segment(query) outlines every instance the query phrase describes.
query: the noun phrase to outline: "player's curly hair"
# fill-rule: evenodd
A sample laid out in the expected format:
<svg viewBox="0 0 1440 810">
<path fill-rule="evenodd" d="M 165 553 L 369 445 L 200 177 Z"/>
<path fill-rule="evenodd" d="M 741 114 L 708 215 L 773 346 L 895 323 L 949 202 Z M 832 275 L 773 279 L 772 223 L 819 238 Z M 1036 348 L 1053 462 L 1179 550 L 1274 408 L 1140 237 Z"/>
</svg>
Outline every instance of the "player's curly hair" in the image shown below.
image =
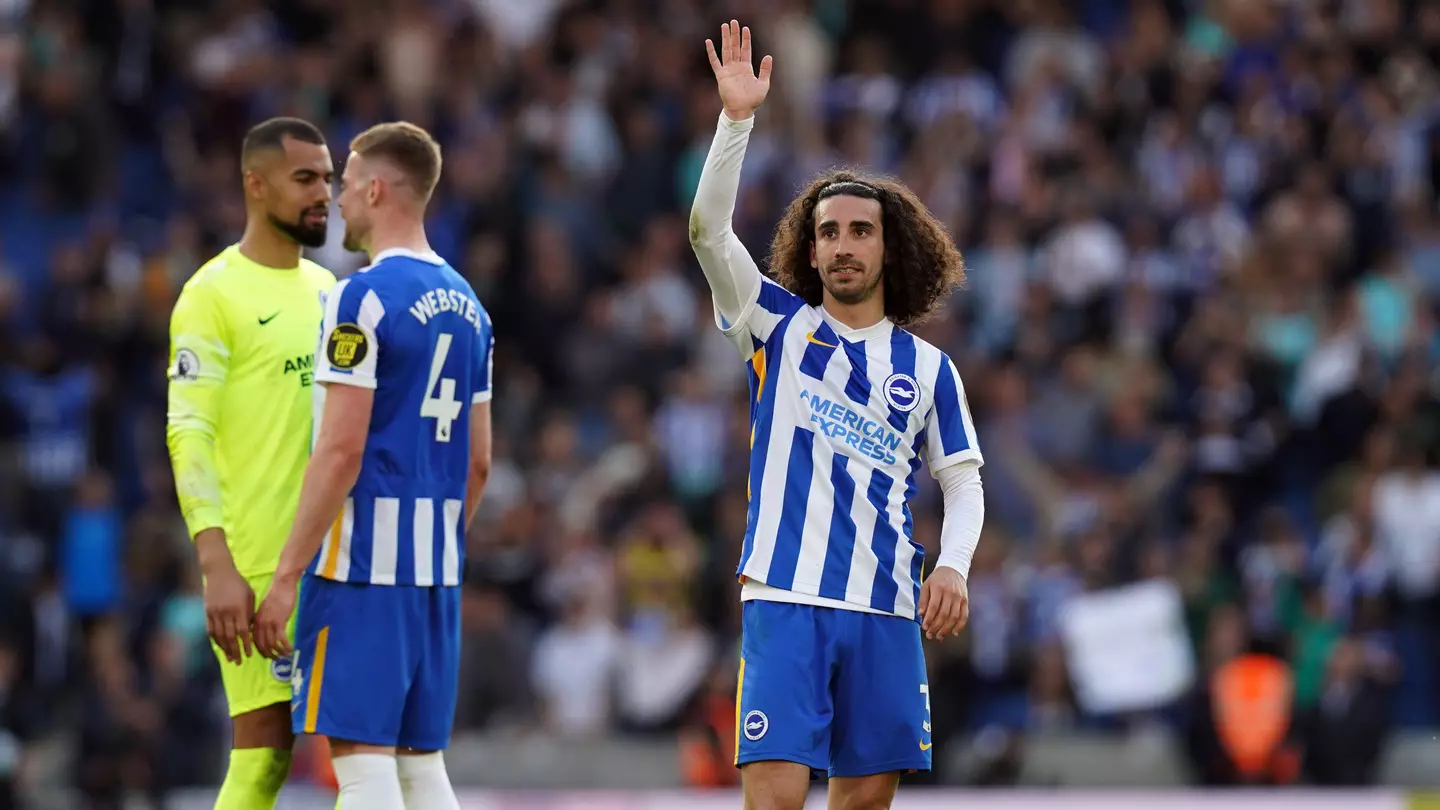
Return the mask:
<svg viewBox="0 0 1440 810">
<path fill-rule="evenodd" d="M 964 259 L 943 225 L 933 216 L 915 194 L 899 181 L 840 167 L 819 175 L 788 207 L 776 230 L 770 249 L 769 268 L 777 283 L 815 307 L 822 302 L 823 283 L 819 271 L 810 264 L 810 250 L 816 235 L 815 210 L 822 199 L 843 195 L 874 199 L 881 203 L 884 255 L 881 283 L 883 287 L 886 316 L 900 327 L 918 324 L 933 316 L 950 292 L 965 283 Z"/>
</svg>

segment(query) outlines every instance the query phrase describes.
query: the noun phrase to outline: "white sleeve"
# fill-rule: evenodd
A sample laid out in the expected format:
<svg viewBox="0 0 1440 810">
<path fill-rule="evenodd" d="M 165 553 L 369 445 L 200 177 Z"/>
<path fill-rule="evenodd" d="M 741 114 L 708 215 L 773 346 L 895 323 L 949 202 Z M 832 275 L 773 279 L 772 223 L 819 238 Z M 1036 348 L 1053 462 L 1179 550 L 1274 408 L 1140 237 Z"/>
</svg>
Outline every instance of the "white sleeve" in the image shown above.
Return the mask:
<svg viewBox="0 0 1440 810">
<path fill-rule="evenodd" d="M 380 323 L 385 313 L 377 294 L 352 276 L 339 282 L 326 296 L 323 325 L 316 360 L 315 381 L 325 384 L 344 384 L 373 389 L 377 387 L 376 371 L 381 348 L 378 333 Z"/>
<path fill-rule="evenodd" d="M 718 325 L 747 358 L 754 350 L 750 338 L 765 342 L 782 319 L 804 304 L 799 299 L 763 277 L 757 264 L 733 230 L 732 219 L 738 193 L 743 160 L 754 120 L 733 121 L 722 112 L 697 188 L 689 225 L 690 242 L 711 289 Z"/>
<path fill-rule="evenodd" d="M 930 469 L 937 478 L 944 468 L 966 462 L 973 462 L 979 467 L 984 461 L 962 381 L 952 361 L 943 352 L 934 383 L 934 405 L 927 420 L 925 446 Z"/>
<path fill-rule="evenodd" d="M 944 513 L 941 534 L 941 548 L 936 565 L 952 568 L 967 577 L 983 526 L 985 509 L 983 488 L 979 463 L 974 460 L 945 467 L 935 474 L 943 493 Z"/>
</svg>

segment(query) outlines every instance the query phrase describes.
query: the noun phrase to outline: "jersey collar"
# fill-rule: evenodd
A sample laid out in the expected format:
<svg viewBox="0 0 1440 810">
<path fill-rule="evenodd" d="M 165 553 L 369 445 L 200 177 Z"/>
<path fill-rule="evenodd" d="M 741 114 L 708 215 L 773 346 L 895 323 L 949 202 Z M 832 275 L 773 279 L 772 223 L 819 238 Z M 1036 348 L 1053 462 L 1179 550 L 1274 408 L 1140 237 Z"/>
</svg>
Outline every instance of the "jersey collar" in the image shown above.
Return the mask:
<svg viewBox="0 0 1440 810">
<path fill-rule="evenodd" d="M 893 324 L 887 317 L 868 327 L 860 329 L 854 329 L 840 322 L 831 315 L 821 305 L 819 309 L 822 317 L 840 337 L 849 342 L 862 342 L 878 338 L 888 339 L 894 328 Z"/>
<path fill-rule="evenodd" d="M 408 258 L 441 266 L 445 261 L 436 253 L 422 253 L 403 248 L 392 248 L 383 251 L 373 257 L 370 263 L 372 267 L 387 258 L 395 257 Z"/>
</svg>

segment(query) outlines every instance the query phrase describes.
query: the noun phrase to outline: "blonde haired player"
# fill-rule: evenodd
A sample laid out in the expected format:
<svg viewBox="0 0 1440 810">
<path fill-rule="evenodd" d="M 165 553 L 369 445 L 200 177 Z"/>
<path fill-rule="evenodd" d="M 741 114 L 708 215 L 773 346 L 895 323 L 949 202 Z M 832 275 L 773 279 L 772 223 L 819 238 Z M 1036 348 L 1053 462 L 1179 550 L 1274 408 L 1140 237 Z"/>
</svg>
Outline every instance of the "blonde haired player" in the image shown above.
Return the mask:
<svg viewBox="0 0 1440 810">
<path fill-rule="evenodd" d="M 426 205 L 441 173 L 441 149 L 424 129 L 400 121 L 373 127 L 355 138 L 344 171 L 340 200 L 347 249 L 366 251 L 372 264 L 338 284 L 327 300 L 317 367 L 319 424 L 297 514 L 270 591 L 256 614 L 256 644 L 265 655 L 286 661 L 292 653 L 285 626 L 298 600 L 294 650 L 297 686 L 292 714 L 294 731 L 328 737 L 343 810 L 460 810 L 442 759 L 450 740 L 458 685 L 461 583 L 466 529 L 481 495 L 489 471 L 492 325 L 469 283 L 430 248 L 423 225 Z"/>
</svg>

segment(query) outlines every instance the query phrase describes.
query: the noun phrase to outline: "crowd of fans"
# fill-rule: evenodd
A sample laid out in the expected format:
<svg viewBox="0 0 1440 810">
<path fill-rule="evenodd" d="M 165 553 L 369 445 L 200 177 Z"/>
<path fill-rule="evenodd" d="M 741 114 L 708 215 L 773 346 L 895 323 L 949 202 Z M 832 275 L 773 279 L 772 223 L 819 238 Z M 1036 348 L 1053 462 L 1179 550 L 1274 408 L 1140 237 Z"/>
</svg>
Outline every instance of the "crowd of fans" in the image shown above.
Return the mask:
<svg viewBox="0 0 1440 810">
<path fill-rule="evenodd" d="M 64 738 L 74 746 L 70 778 L 93 795 L 209 780 L 227 739 L 198 582 L 163 445 L 167 317 L 181 283 L 241 230 L 237 145 L 246 127 L 273 114 L 301 115 L 322 125 L 339 160 L 351 135 L 379 120 L 403 118 L 431 128 L 445 148 L 445 171 L 428 226 L 433 246 L 469 278 L 496 323 L 495 468 L 469 545 L 460 730 L 526 729 L 555 735 L 702 732 L 706 701 L 733 690 L 738 611 L 734 567 L 744 529 L 748 407 L 742 363 L 716 329 L 684 222 L 719 109 L 701 44 L 730 15 L 749 23 L 777 71 L 748 153 L 735 228 L 758 256 L 795 187 L 817 170 L 846 162 L 892 173 L 911 185 L 951 230 L 968 259 L 969 285 L 920 333 L 960 366 L 986 457 L 987 524 L 971 576 L 972 621 L 964 639 L 930 650 L 935 733 L 959 741 L 990 728 L 1029 732 L 1138 722 L 1080 712 L 1069 688 L 1055 618 L 1073 595 L 1143 578 L 1168 578 L 1182 590 L 1201 676 L 1245 648 L 1266 648 L 1290 662 L 1311 753 L 1365 728 L 1440 726 L 1440 387 L 1437 71 L 1440 2 L 1424 0 L 594 0 L 287 0 L 12 0 L 0 7 L 0 218 L 0 421 L 6 448 L 0 514 L 0 794 L 37 740 Z M 939 531 L 938 492 L 923 480 L 914 531 L 934 554 Z M 364 261 L 340 248 L 338 211 L 329 245 L 311 255 L 343 277 Z M 1148 718 L 1194 737 L 1205 719 L 1181 706 Z M 1347 713 L 1357 683 L 1369 691 L 1365 711 Z M 1201 778 L 1217 773 L 1197 743 Z"/>
</svg>

